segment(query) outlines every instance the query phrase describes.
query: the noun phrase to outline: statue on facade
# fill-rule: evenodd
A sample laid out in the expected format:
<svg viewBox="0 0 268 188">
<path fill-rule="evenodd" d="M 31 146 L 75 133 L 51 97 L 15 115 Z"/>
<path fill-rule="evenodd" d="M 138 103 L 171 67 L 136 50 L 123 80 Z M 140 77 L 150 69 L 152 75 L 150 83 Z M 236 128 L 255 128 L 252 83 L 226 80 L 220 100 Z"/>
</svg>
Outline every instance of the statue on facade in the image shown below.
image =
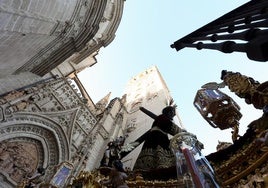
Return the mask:
<svg viewBox="0 0 268 188">
<path fill-rule="evenodd" d="M 33 188 L 37 186 L 43 182 L 43 181 L 42 177 L 43 178 L 45 174 L 45 168 L 41 167 L 38 167 L 36 171 L 32 176 L 27 179 L 27 183 L 28 182 L 26 186 L 23 188 Z"/>
<path fill-rule="evenodd" d="M 113 161 L 122 159 L 121 158 L 121 154 L 120 156 L 121 149 L 124 144 L 126 137 L 127 136 L 121 136 L 115 139 L 116 140 L 111 141 L 107 144 L 107 148 L 106 148 L 105 152 L 101 161 L 101 166 L 105 166 L 112 167 Z"/>
</svg>

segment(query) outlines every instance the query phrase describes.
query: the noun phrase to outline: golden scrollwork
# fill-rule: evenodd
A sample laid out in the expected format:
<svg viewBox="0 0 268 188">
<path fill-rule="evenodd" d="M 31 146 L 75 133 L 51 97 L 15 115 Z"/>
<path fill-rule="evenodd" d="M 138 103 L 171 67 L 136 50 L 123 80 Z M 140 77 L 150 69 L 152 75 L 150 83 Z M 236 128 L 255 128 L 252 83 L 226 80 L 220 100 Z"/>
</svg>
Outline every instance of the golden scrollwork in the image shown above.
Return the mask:
<svg viewBox="0 0 268 188">
<path fill-rule="evenodd" d="M 99 182 L 100 182 L 100 180 L 104 178 L 104 176 L 100 174 L 101 173 L 97 170 L 92 170 L 94 171 L 81 171 L 79 175 L 74 179 L 72 184 L 74 185 L 81 184 L 86 188 L 100 188 L 102 187 Z"/>
</svg>

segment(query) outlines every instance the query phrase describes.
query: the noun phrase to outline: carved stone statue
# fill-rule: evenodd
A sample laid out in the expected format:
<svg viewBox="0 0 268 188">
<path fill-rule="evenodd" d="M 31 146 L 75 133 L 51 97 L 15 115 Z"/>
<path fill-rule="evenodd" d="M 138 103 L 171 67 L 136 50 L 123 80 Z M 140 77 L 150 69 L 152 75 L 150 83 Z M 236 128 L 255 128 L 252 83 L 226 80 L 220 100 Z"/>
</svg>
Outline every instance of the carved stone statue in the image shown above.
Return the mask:
<svg viewBox="0 0 268 188">
<path fill-rule="evenodd" d="M 37 168 L 36 172 L 30 177 L 28 179 L 28 184 L 24 187 L 27 188 L 33 188 L 40 184 L 40 182 L 41 184 L 43 179 L 42 178 L 45 174 L 45 168 L 41 167 L 40 167 L 38 168 Z"/>
<path fill-rule="evenodd" d="M 121 153 L 121 148 L 123 145 L 125 141 L 126 136 L 121 136 L 112 141 L 107 144 L 107 148 L 106 149 L 103 157 L 101 162 L 101 166 L 107 166 L 112 167 L 113 161 L 118 160 L 122 159 L 121 158 L 120 151 Z"/>
</svg>

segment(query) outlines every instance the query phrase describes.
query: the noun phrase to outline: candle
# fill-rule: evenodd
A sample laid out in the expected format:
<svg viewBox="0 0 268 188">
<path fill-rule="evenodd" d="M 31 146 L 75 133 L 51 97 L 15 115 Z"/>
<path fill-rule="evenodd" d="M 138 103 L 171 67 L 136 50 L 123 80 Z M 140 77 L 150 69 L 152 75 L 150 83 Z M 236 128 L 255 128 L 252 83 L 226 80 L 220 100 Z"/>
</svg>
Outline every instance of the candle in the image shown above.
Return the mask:
<svg viewBox="0 0 268 188">
<path fill-rule="evenodd" d="M 183 147 L 182 152 L 186 160 L 187 165 L 192 176 L 192 178 L 196 187 L 199 188 L 205 188 L 204 184 L 203 186 L 204 179 L 200 176 L 198 168 L 196 167 L 195 160 L 192 154 L 189 150 L 188 148 L 184 148 Z"/>
</svg>

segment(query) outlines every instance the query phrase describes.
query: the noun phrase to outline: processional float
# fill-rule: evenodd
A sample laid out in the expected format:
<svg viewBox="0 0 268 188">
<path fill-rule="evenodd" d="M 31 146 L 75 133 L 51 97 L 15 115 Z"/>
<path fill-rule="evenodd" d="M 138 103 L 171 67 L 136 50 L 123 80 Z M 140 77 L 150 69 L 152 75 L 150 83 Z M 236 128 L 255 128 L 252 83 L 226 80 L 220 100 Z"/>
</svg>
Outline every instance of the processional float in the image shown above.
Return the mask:
<svg viewBox="0 0 268 188">
<path fill-rule="evenodd" d="M 170 146 L 173 152 L 176 159 L 176 164 L 174 164 L 176 171 L 178 180 L 183 180 L 185 187 L 190 188 L 220 188 L 216 180 L 215 174 L 213 169 L 206 158 L 202 155 L 201 151 L 203 148 L 203 144 L 197 140 L 197 138 L 194 134 L 190 133 L 185 130 L 183 130 L 174 136 L 170 141 Z M 123 149 L 120 153 L 121 159 L 127 155 L 142 143 L 150 132 L 150 129 L 134 141 L 128 144 L 126 144 L 128 149 Z M 143 107 L 140 107 L 140 110 L 150 117 L 154 119 L 158 116 Z M 100 170 L 105 174 L 107 174 L 107 170 L 104 166 L 104 168 Z M 162 173 L 159 170 L 158 173 Z"/>
<path fill-rule="evenodd" d="M 203 148 L 203 144 L 197 140 L 197 138 L 194 134 L 190 133 L 185 130 L 177 134 L 171 139 L 170 146 L 176 158 L 176 167 L 178 179 L 183 179 L 186 187 L 207 188 L 218 188 L 219 186 L 216 180 L 215 174 L 213 169 L 207 160 L 201 152 Z M 157 117 L 154 113 L 142 107 L 141 106 L 140 110 L 149 116 L 154 119 Z M 141 143 L 143 139 L 148 132 L 148 130 L 146 133 L 137 139 Z"/>
</svg>

